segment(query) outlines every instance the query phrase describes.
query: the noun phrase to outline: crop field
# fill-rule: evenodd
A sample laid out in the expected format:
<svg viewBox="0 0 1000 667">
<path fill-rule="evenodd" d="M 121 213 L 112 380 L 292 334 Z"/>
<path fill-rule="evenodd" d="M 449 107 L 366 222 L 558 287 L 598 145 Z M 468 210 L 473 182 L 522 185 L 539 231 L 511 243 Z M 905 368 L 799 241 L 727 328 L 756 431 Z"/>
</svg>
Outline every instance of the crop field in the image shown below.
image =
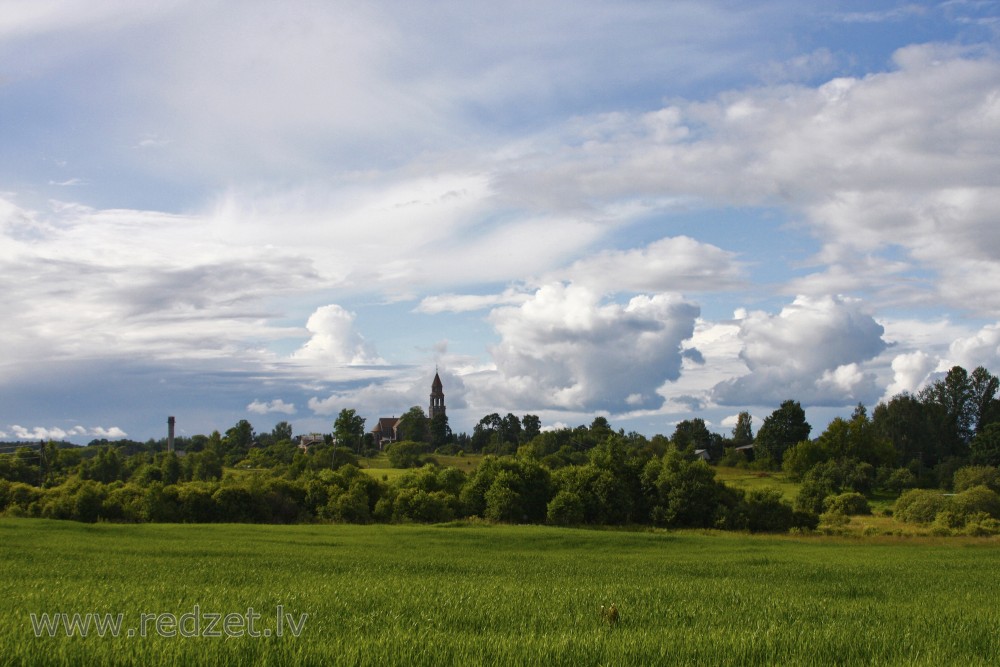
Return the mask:
<svg viewBox="0 0 1000 667">
<path fill-rule="evenodd" d="M 716 533 L 599 531 L 490 525 L 402 526 L 301 525 L 295 526 L 209 525 L 119 525 L 7 519 L 0 521 L 0 655 L 4 664 L 261 664 L 431 665 L 450 664 L 641 665 L 662 664 L 862 664 L 987 665 L 1000 659 L 1000 543 L 989 539 L 766 537 Z M 117 632 L 67 633 L 65 625 L 43 625 L 65 614 L 123 615 Z M 612 627 L 601 619 L 600 606 L 615 603 L 620 620 Z"/>
</svg>

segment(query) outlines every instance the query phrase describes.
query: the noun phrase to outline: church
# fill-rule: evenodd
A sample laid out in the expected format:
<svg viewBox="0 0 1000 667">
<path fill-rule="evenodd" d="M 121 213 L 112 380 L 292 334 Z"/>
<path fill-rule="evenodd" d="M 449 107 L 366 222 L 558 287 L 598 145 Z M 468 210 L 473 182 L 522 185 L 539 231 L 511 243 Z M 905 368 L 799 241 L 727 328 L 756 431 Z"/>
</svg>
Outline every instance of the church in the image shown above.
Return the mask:
<svg viewBox="0 0 1000 667">
<path fill-rule="evenodd" d="M 381 451 L 388 445 L 399 440 L 398 428 L 401 418 L 394 417 L 384 418 L 379 418 L 371 432 L 375 446 Z M 436 371 L 431 388 L 429 408 L 427 414 L 428 418 L 432 420 L 439 415 L 446 416 L 446 409 L 442 381 Z"/>
</svg>

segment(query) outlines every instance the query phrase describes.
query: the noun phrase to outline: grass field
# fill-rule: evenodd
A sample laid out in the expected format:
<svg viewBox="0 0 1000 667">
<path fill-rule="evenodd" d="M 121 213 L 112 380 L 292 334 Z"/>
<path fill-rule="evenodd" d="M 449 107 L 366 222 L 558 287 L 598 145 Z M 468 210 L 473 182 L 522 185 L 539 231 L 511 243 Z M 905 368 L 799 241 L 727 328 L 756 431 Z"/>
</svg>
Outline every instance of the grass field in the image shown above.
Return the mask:
<svg viewBox="0 0 1000 667">
<path fill-rule="evenodd" d="M 661 664 L 993 664 L 1000 658 L 1000 543 L 989 540 L 779 538 L 724 534 L 601 531 L 479 525 L 411 526 L 92 525 L 38 520 L 4 520 L 0 522 L 0 556 L 4 564 L 0 594 L 0 655 L 4 664 L 407 664 L 512 664 L 594 665 Z M 271 637 L 161 637 L 149 625 L 147 636 L 123 636 L 139 626 L 141 614 L 171 614 L 192 635 L 195 605 L 204 632 L 208 614 L 261 614 L 255 631 L 270 631 Z M 124 614 L 121 636 L 34 636 L 30 613 Z M 600 621 L 599 606 L 614 602 L 620 610 L 620 624 L 610 628 Z M 292 621 L 280 638 L 274 633 L 278 605 Z"/>
<path fill-rule="evenodd" d="M 801 485 L 790 480 L 784 472 L 759 471 L 740 468 L 719 466 L 713 468 L 716 474 L 716 479 L 725 483 L 730 486 L 747 490 L 762 488 L 775 488 L 779 490 L 785 500 L 793 503 Z"/>
<path fill-rule="evenodd" d="M 392 468 L 386 455 L 382 455 L 375 457 L 358 459 L 363 471 L 380 480 L 392 481 L 406 473 L 408 469 Z M 472 473 L 482 460 L 483 454 L 471 454 L 463 456 L 456 456 L 432 454 L 432 458 L 442 467 L 454 467 L 466 473 Z"/>
</svg>

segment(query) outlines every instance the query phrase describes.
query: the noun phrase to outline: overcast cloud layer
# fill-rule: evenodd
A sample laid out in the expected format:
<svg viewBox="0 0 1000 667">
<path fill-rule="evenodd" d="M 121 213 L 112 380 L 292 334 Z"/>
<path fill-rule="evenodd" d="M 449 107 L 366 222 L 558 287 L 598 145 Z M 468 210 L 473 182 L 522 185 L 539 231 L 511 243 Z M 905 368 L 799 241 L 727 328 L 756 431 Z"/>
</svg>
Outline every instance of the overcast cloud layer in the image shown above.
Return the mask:
<svg viewBox="0 0 1000 667">
<path fill-rule="evenodd" d="M 697 416 L 724 432 L 741 409 L 763 417 L 788 397 L 801 401 L 814 425 L 899 392 L 915 391 L 955 363 L 1000 372 L 1000 2 L 826 3 L 817 10 L 796 2 L 503 2 L 480 6 L 434 3 L 0 1 L 0 303 L 6 315 L 0 330 L 0 436 L 7 439 L 161 437 L 169 414 L 185 434 L 224 430 L 245 417 L 261 432 L 286 419 L 300 432 L 327 431 L 339 410 L 354 407 L 368 422 L 426 404 L 435 367 L 441 372 L 453 429 L 467 432 L 487 412 L 538 413 L 546 425 L 587 423 L 598 413 L 625 429 L 670 434 L 676 421 Z"/>
</svg>

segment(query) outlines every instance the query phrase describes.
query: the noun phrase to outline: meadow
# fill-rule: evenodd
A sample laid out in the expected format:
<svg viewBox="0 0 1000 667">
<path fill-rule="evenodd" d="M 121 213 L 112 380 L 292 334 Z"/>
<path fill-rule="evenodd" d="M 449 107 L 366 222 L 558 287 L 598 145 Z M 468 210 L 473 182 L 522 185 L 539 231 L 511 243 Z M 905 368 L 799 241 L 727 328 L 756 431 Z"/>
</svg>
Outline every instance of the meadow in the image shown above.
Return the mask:
<svg viewBox="0 0 1000 667">
<path fill-rule="evenodd" d="M 435 525 L 131 525 L 0 519 L 0 653 L 5 664 L 198 664 L 213 665 L 286 664 L 403 665 L 478 664 L 523 665 L 779 664 L 993 664 L 1000 658 L 1000 543 L 992 539 L 761 537 L 733 533 L 594 530 L 478 524 Z M 271 636 L 182 636 L 174 625 L 174 636 L 125 636 L 145 614 L 190 614 L 197 608 L 200 615 L 259 613 L 257 631 Z M 30 613 L 123 613 L 121 636 L 34 636 Z M 278 605 L 300 630 L 275 635 Z M 621 610 L 615 627 L 602 622 L 599 607 L 613 603 Z"/>
</svg>

